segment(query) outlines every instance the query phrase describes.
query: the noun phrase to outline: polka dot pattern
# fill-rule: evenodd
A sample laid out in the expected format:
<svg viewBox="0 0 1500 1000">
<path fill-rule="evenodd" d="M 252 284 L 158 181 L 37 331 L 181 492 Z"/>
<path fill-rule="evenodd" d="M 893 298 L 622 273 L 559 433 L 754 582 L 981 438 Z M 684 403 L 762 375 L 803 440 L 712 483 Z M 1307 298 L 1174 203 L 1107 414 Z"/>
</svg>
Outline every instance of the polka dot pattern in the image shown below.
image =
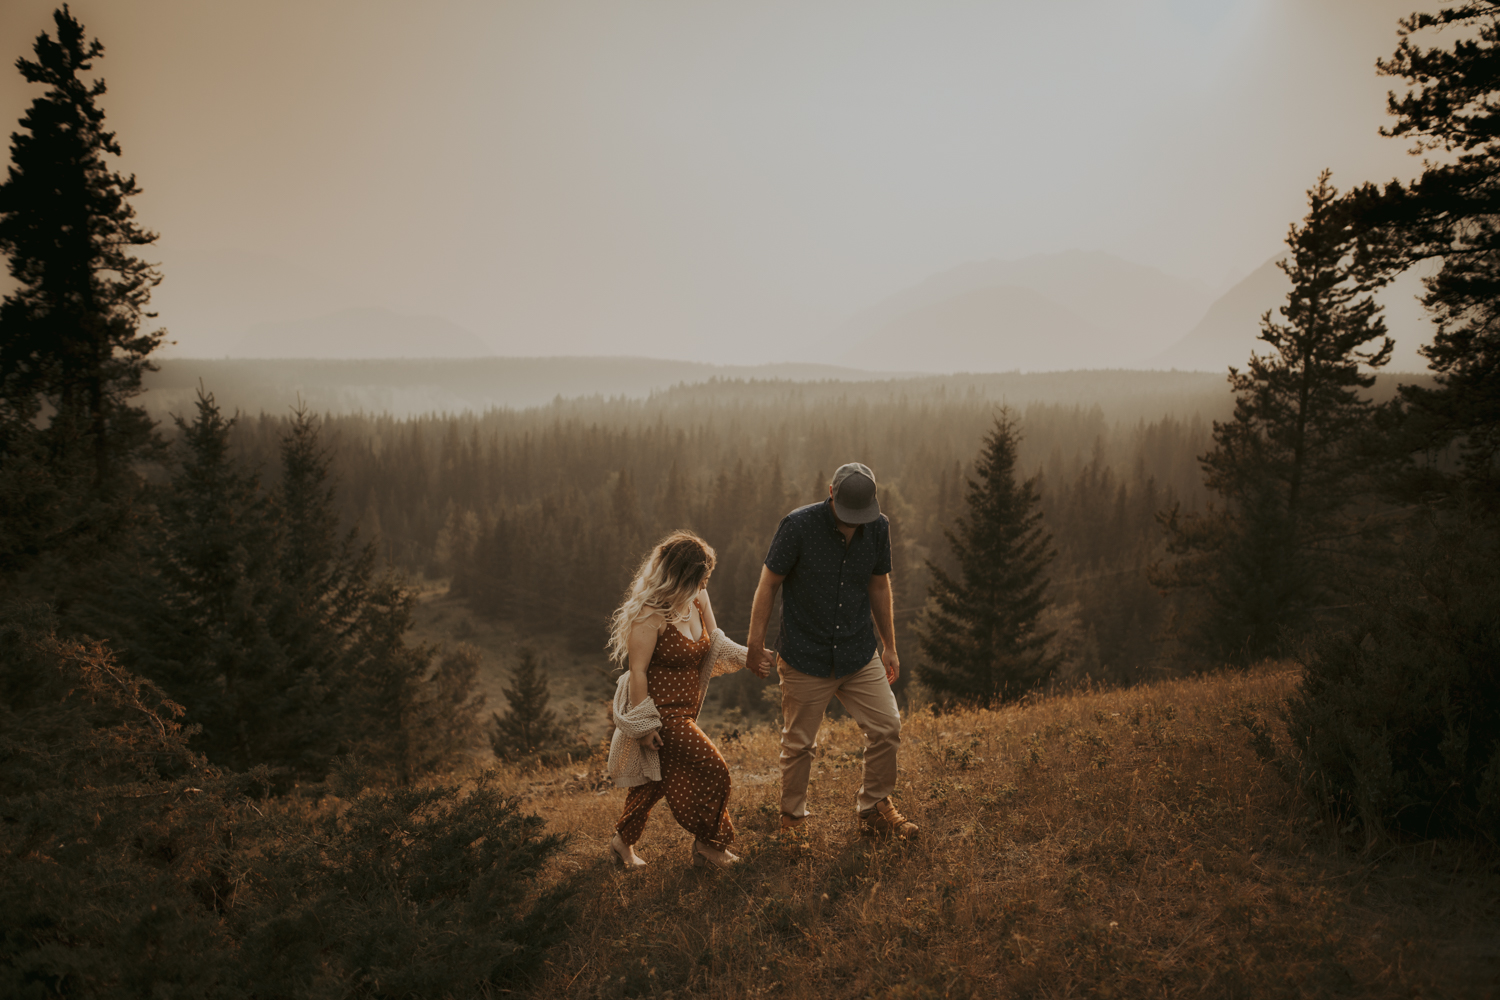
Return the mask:
<svg viewBox="0 0 1500 1000">
<path fill-rule="evenodd" d="M 699 840 L 723 850 L 735 837 L 727 806 L 732 781 L 727 764 L 711 740 L 696 724 L 700 693 L 698 668 L 712 640 L 706 629 L 697 641 L 684 636 L 672 623 L 662 627 L 647 672 L 647 689 L 662 719 L 660 761 L 662 780 L 631 787 L 616 829 L 624 843 L 635 844 L 643 833 L 651 808 L 665 795 L 675 821 Z"/>
<path fill-rule="evenodd" d="M 782 587 L 782 622 L 778 649 L 784 659 L 801 672 L 817 678 L 848 677 L 861 670 L 878 648 L 867 591 L 873 575 L 885 575 L 891 571 L 890 523 L 883 513 L 874 521 L 857 527 L 847 543 L 839 530 L 830 500 L 792 510 L 782 521 L 763 562 L 772 572 L 785 577 Z"/>
</svg>

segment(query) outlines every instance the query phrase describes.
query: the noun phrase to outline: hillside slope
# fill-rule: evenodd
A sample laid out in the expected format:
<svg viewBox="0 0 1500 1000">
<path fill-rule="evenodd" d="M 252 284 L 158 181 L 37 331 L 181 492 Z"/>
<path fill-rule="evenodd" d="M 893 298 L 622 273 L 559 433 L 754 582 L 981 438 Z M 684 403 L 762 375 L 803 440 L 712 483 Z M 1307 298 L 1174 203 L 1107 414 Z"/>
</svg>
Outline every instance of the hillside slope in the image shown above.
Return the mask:
<svg viewBox="0 0 1500 1000">
<path fill-rule="evenodd" d="M 1029 707 L 938 716 L 913 711 L 905 727 L 898 802 L 924 829 L 917 843 L 871 843 L 856 836 L 851 806 L 859 778 L 861 736 L 849 720 L 829 723 L 821 735 L 806 836 L 778 835 L 776 743 L 766 727 L 738 737 L 714 733 L 735 777 L 732 805 L 743 863 L 724 874 L 688 868 L 690 839 L 659 804 L 639 848 L 651 866 L 628 874 L 604 859 L 624 793 L 600 782 L 600 758 L 569 769 L 512 773 L 512 789 L 573 842 L 557 872 L 591 884 L 569 943 L 554 949 L 534 996 L 891 997 L 1299 997 L 1492 996 L 1500 966 L 1500 880 L 1494 867 L 1452 845 L 1430 843 L 1369 856 L 1351 855 L 1258 754 L 1283 740 L 1274 707 L 1294 686 L 1294 673 L 1267 671 L 1044 699 Z"/>
</svg>

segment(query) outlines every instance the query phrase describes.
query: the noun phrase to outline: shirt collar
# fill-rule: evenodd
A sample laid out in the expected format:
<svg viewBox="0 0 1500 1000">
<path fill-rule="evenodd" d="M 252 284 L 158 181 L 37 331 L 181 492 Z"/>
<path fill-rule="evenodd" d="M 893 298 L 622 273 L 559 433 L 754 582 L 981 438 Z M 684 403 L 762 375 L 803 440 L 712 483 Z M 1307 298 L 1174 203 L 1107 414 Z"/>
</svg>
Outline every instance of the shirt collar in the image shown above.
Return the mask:
<svg viewBox="0 0 1500 1000">
<path fill-rule="evenodd" d="M 822 504 L 824 516 L 829 527 L 842 537 L 834 511 L 832 497 L 825 499 Z M 854 525 L 855 530 L 850 539 L 851 544 L 855 538 L 862 537 L 862 530 L 864 525 Z"/>
</svg>

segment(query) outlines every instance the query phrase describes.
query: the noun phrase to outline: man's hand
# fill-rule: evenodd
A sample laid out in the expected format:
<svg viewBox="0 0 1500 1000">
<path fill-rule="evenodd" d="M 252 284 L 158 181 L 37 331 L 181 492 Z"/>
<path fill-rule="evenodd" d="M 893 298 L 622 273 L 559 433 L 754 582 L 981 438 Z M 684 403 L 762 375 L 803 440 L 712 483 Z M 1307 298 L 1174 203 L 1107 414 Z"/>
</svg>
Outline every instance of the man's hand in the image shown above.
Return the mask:
<svg viewBox="0 0 1500 1000">
<path fill-rule="evenodd" d="M 767 567 L 763 565 L 752 603 L 750 626 L 747 636 L 747 668 L 760 679 L 765 679 L 769 674 L 772 663 L 772 656 L 764 647 L 765 635 L 775 597 L 785 577 L 774 573 Z"/>
<path fill-rule="evenodd" d="M 638 740 L 643 749 L 655 749 L 661 747 L 663 743 L 659 730 L 653 730 Z"/>
<path fill-rule="evenodd" d="M 900 666 L 899 657 L 894 648 L 888 646 L 882 651 L 881 658 L 885 670 L 888 683 L 894 684 L 900 675 Z"/>
</svg>

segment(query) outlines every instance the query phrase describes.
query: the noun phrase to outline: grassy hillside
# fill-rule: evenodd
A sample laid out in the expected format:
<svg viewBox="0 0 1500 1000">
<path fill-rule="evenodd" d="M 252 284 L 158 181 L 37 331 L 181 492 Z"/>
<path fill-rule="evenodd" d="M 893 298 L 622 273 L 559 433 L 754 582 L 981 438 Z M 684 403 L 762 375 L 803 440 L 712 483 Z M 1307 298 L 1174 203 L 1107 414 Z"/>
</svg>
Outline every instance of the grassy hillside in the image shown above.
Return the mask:
<svg viewBox="0 0 1500 1000">
<path fill-rule="evenodd" d="M 872 843 L 857 837 L 851 803 L 859 780 L 861 735 L 848 720 L 827 724 L 814 773 L 811 819 L 804 837 L 775 833 L 778 784 L 775 736 L 764 725 L 734 740 L 713 731 L 734 773 L 733 813 L 744 863 L 723 874 L 688 867 L 690 839 L 659 805 L 639 848 L 650 867 L 628 874 L 606 860 L 606 843 L 625 796 L 601 777 L 601 757 L 563 769 L 510 773 L 513 790 L 571 841 L 554 877 L 582 877 L 591 886 L 570 942 L 553 950 L 535 996 L 900 997 L 1019 996 L 1056 997 L 1495 996 L 1500 977 L 1500 878 L 1493 864 L 1450 844 L 1432 843 L 1355 854 L 1284 783 L 1269 759 L 1286 739 L 1273 709 L 1296 682 L 1293 672 L 1269 670 L 1051 698 L 1021 708 L 945 715 L 914 711 L 905 727 L 899 802 L 924 830 L 916 843 Z"/>
</svg>

